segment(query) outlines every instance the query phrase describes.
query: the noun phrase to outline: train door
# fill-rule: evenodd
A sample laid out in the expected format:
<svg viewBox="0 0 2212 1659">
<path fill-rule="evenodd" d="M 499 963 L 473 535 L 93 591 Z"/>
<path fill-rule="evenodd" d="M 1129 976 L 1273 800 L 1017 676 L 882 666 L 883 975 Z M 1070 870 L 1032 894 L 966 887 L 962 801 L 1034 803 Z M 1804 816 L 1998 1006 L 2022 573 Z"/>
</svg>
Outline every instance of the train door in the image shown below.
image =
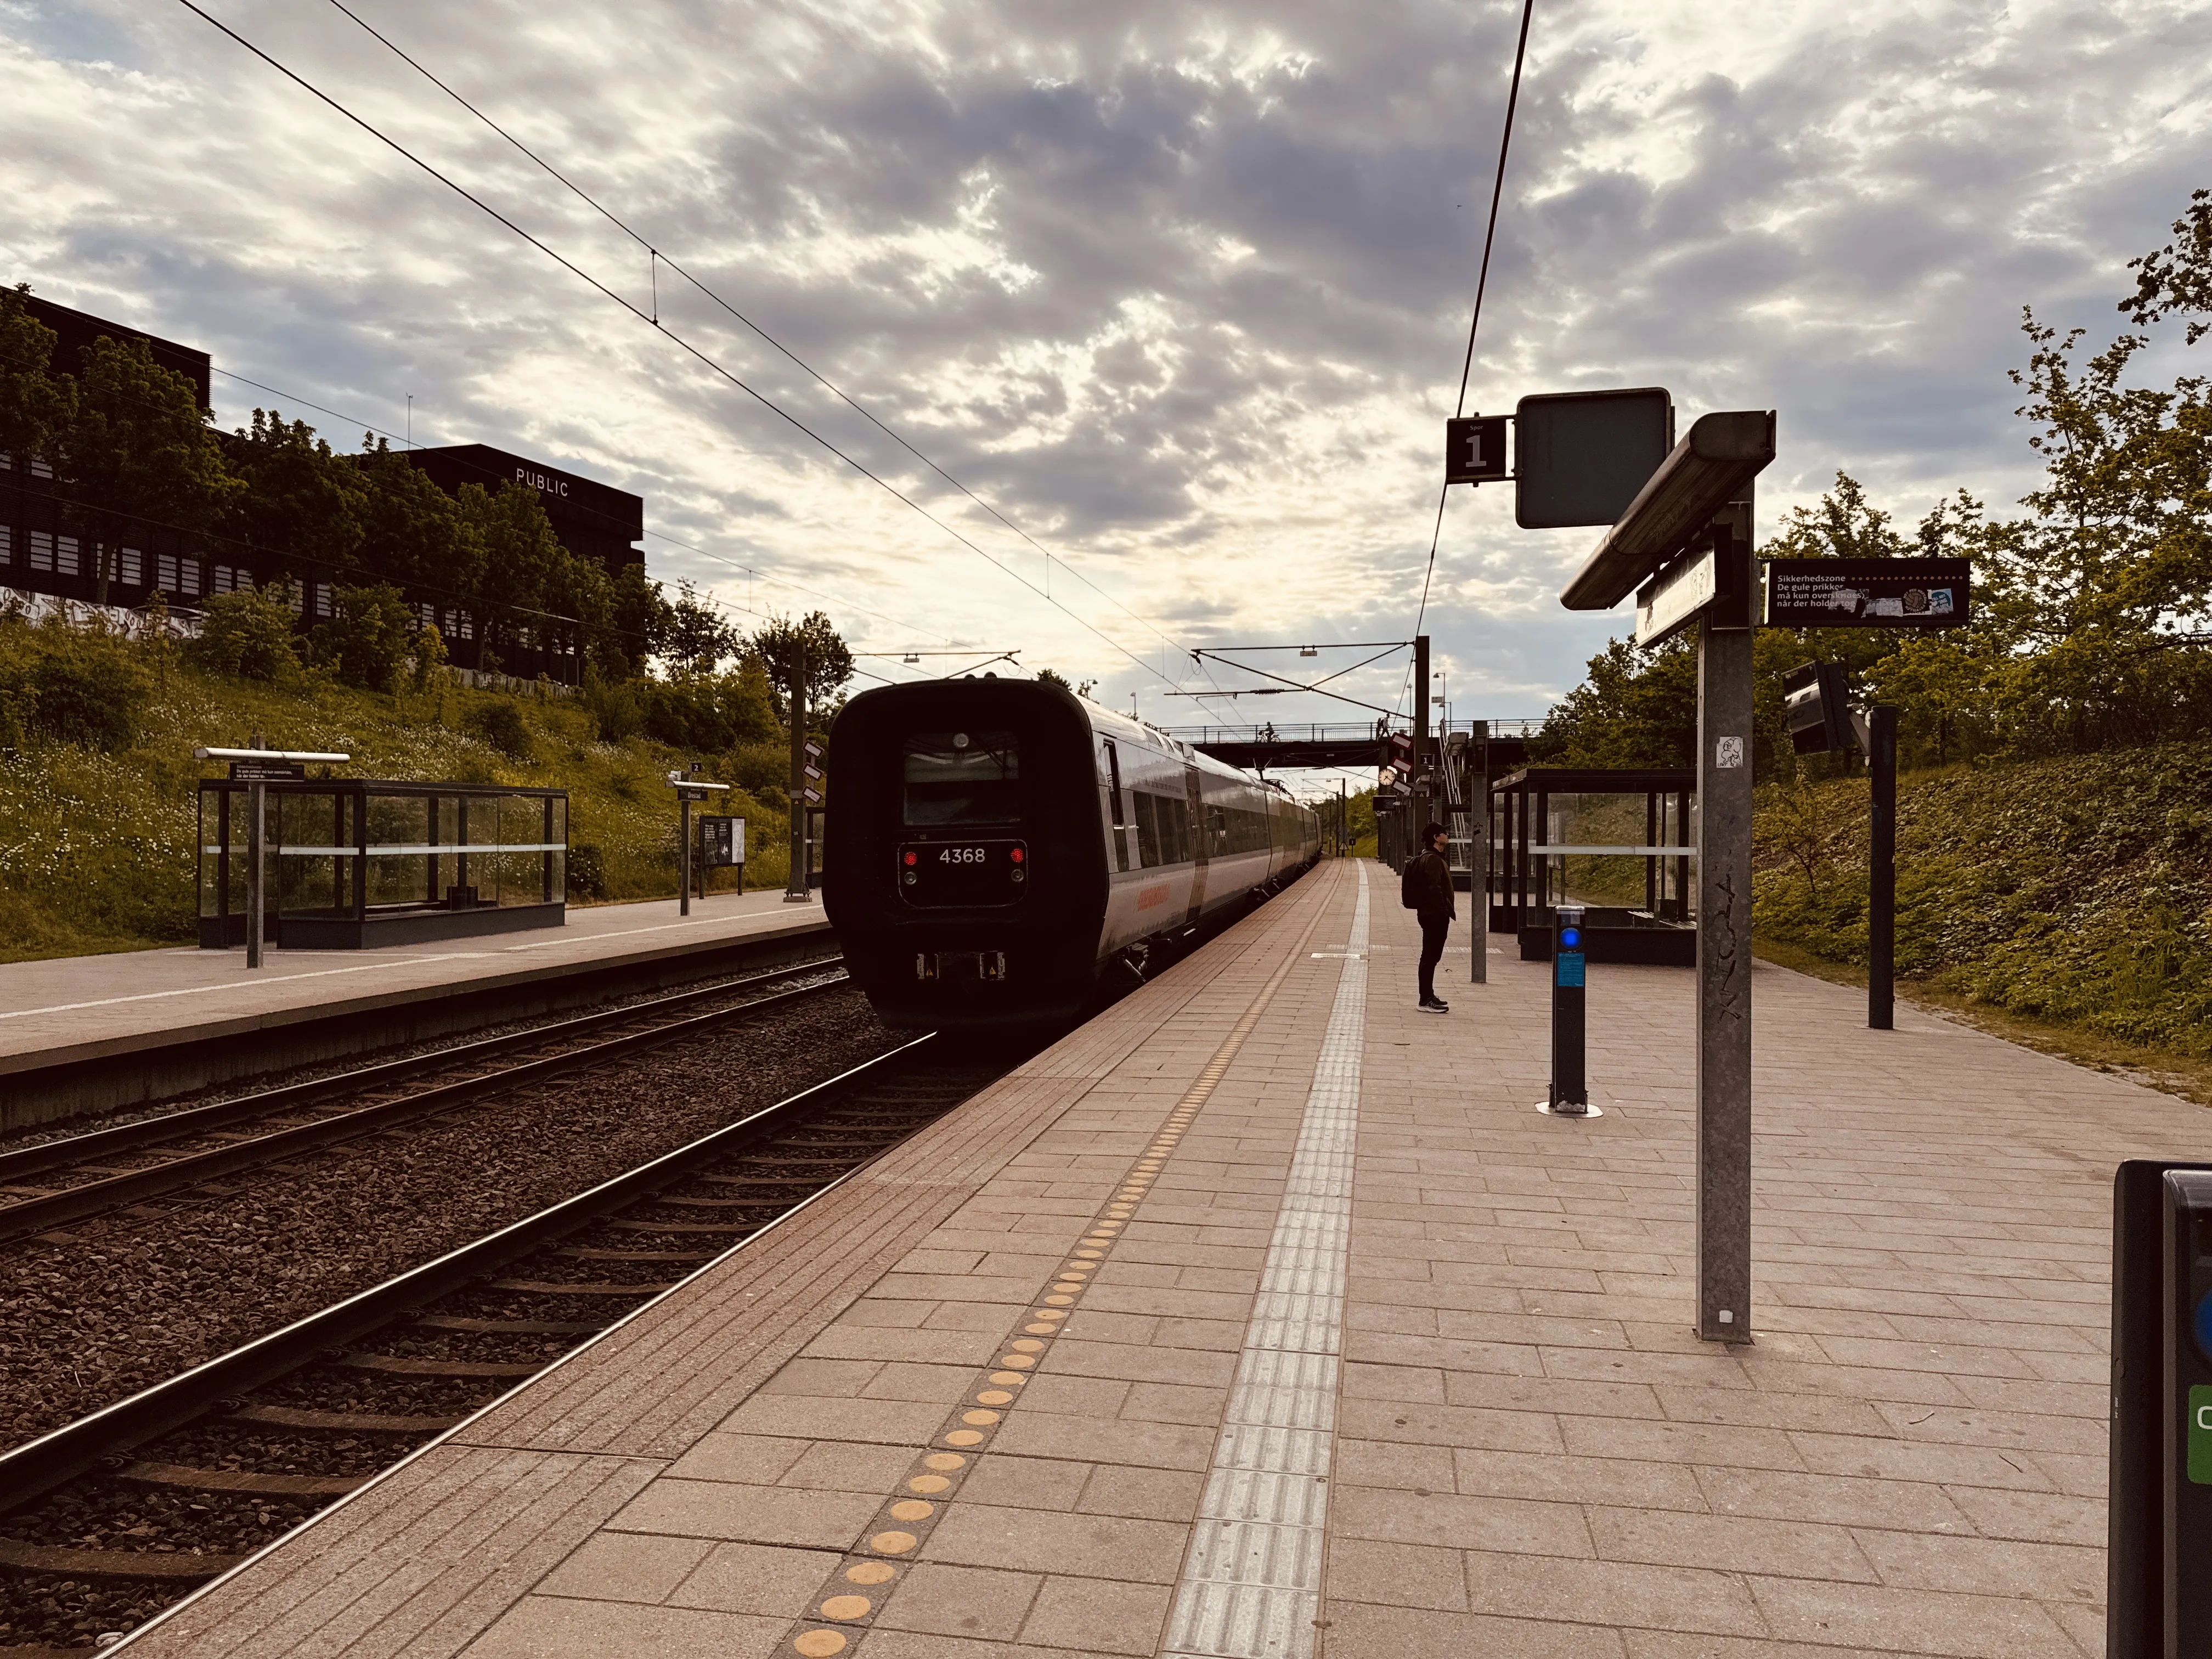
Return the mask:
<svg viewBox="0 0 2212 1659">
<path fill-rule="evenodd" d="M 1117 872 L 1125 872 L 1130 868 L 1128 835 L 1125 799 L 1116 745 L 1112 739 L 1105 739 L 1103 744 L 1109 791 L 1109 811 Z"/>
<path fill-rule="evenodd" d="M 1194 926 L 1200 921 L 1206 890 L 1211 852 L 1200 773 L 1195 766 L 1185 764 L 1184 777 L 1188 809 L 1190 854 L 1194 863 L 1186 926 Z"/>
</svg>

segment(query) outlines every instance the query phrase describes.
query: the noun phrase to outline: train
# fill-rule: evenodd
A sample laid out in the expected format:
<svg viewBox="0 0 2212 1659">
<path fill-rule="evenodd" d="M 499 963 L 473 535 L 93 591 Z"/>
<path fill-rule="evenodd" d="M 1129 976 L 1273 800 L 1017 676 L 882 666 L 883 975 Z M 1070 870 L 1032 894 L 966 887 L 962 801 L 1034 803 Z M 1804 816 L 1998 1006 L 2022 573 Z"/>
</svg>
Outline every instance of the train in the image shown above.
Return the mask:
<svg viewBox="0 0 2212 1659">
<path fill-rule="evenodd" d="M 884 1022 L 897 1029 L 972 1030 L 1041 1026 L 1074 1020 L 1095 1003 L 1104 976 L 1142 975 L 1166 947 L 1223 912 L 1274 890 L 1319 858 L 1320 820 L 1279 786 L 1199 753 L 1157 728 L 1047 683 L 984 676 L 878 687 L 851 697 L 834 720 L 827 755 L 836 796 L 824 828 L 822 894 L 849 970 Z"/>
</svg>

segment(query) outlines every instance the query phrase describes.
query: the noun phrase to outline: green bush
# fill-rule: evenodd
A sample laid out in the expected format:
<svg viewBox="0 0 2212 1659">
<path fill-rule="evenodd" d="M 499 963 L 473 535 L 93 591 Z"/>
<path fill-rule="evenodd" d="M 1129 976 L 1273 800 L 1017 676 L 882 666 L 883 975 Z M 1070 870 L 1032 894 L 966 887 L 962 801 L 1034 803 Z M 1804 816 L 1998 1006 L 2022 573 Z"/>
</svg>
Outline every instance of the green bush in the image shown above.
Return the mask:
<svg viewBox="0 0 2212 1659">
<path fill-rule="evenodd" d="M 89 750 L 108 752 L 129 747 L 135 738 L 153 686 L 134 658 L 130 643 L 101 623 L 75 627 L 56 617 L 37 629 L 32 652 L 11 700 L 11 720 L 37 734 Z"/>
<path fill-rule="evenodd" d="M 526 763 L 535 758 L 534 738 L 516 702 L 507 697 L 495 696 L 472 707 L 466 718 L 469 729 L 507 758 Z"/>
<path fill-rule="evenodd" d="M 211 596 L 203 607 L 200 635 L 185 644 L 183 651 L 187 662 L 204 671 L 272 683 L 286 682 L 299 669 L 299 659 L 294 642 L 295 615 L 287 589 L 246 589 Z"/>
<path fill-rule="evenodd" d="M 387 584 L 374 586 L 334 588 L 332 595 L 333 619 L 315 627 L 310 639 L 317 664 L 332 668 L 342 683 L 358 688 L 385 692 L 397 691 L 413 658 L 418 623 L 398 589 Z"/>
<path fill-rule="evenodd" d="M 600 900 L 607 896 L 607 874 L 605 857 L 601 848 L 594 844 L 572 846 L 568 854 L 566 870 L 566 892 L 570 900 Z"/>
</svg>

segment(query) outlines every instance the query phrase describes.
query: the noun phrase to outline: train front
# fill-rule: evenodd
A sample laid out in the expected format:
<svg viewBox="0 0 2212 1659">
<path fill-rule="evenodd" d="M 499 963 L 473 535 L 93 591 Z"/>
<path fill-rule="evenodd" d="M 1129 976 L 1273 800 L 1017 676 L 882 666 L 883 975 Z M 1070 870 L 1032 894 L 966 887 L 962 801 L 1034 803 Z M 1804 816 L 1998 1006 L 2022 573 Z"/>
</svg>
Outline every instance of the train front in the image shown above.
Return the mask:
<svg viewBox="0 0 2212 1659">
<path fill-rule="evenodd" d="M 1092 732 L 1079 702 L 1062 689 L 1037 682 L 966 678 L 882 688 L 855 696 L 839 714 L 830 739 L 834 797 L 828 817 L 823 896 L 849 969 L 887 1024 L 907 1029 L 1008 1028 L 1072 1020 L 1090 998 L 1107 896 L 1107 858 Z"/>
</svg>

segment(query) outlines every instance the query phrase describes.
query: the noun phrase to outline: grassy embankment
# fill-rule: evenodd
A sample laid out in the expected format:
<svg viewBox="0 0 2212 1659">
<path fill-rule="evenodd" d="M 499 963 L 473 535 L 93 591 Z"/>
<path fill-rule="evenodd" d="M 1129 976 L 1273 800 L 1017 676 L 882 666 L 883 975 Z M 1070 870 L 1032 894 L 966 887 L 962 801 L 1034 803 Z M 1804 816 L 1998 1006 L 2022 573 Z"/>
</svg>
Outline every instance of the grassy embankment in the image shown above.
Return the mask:
<svg viewBox="0 0 2212 1659">
<path fill-rule="evenodd" d="M 196 937 L 195 779 L 222 775 L 222 767 L 192 760 L 195 745 L 239 746 L 258 728 L 274 747 L 350 752 L 346 775 L 564 787 L 570 791 L 571 904 L 674 896 L 677 889 L 677 810 L 664 773 L 696 757 L 642 738 L 601 743 L 592 714 L 576 701 L 473 691 L 456 686 L 398 696 L 355 690 L 310 674 L 281 688 L 168 665 L 129 743 L 109 752 L 64 741 L 39 741 L 0 752 L 0 961 L 184 945 Z M 734 787 L 720 807 L 749 818 L 748 888 L 783 885 L 787 877 L 787 817 L 775 806 Z M 732 890 L 731 872 L 718 872 L 717 890 Z M 713 758 L 702 757 L 708 779 L 720 775 Z M 520 720 L 493 713 L 507 704 Z"/>
<path fill-rule="evenodd" d="M 2101 1069 L 2124 1071 L 2212 1104 L 2212 746 L 2198 741 L 2035 762 L 1950 767 L 1905 774 L 1899 784 L 1896 955 L 1900 994 L 2023 1042 Z M 1760 790 L 1753 921 L 1760 953 L 1783 965 L 1847 982 L 1865 982 L 1869 796 L 1863 775 Z"/>
</svg>

